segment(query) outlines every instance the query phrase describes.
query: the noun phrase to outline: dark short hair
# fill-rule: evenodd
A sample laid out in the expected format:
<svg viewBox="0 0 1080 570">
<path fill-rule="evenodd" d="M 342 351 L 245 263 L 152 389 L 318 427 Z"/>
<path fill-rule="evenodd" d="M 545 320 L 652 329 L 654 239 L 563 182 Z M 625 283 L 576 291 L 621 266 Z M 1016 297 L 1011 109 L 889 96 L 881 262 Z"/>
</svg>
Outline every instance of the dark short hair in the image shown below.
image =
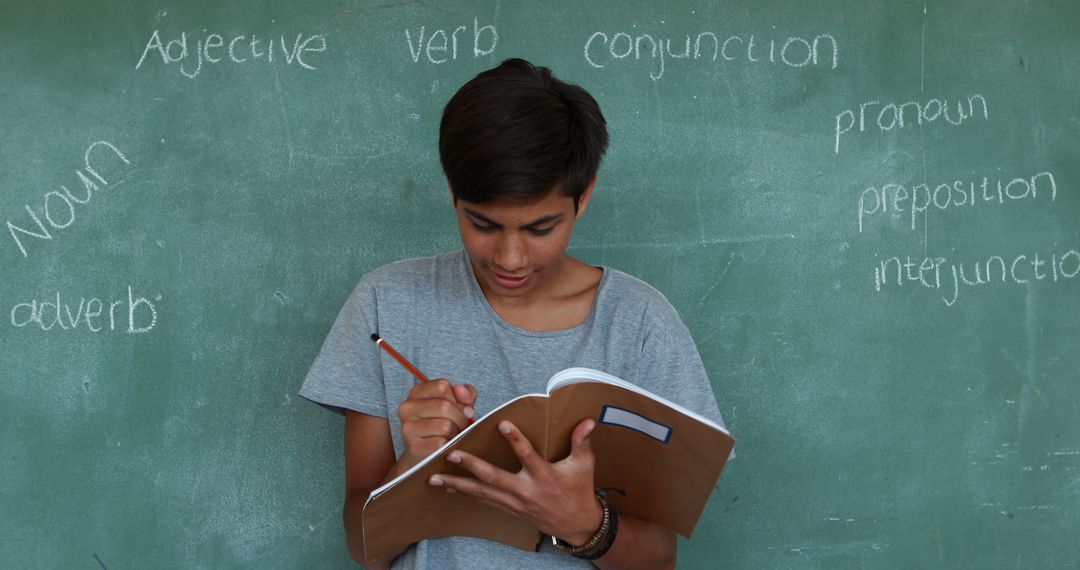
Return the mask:
<svg viewBox="0 0 1080 570">
<path fill-rule="evenodd" d="M 476 204 L 496 200 L 514 200 L 529 202 L 541 199 L 554 190 L 573 198 L 576 207 L 580 198 L 595 177 L 608 142 L 606 122 L 595 99 L 582 87 L 555 79 L 550 69 L 536 66 L 522 59 L 508 59 L 495 68 L 483 72 L 461 87 L 445 107 L 440 126 L 439 152 L 443 169 L 455 198 Z"/>
</svg>

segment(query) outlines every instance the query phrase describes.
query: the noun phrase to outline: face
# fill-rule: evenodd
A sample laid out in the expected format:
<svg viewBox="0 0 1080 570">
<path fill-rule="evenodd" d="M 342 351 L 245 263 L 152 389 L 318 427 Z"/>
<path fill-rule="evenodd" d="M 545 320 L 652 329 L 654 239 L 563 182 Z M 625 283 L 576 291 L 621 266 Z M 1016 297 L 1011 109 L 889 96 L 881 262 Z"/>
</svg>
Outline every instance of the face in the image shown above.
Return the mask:
<svg viewBox="0 0 1080 570">
<path fill-rule="evenodd" d="M 566 251 L 575 221 L 583 214 L 592 188 L 582 196 L 576 213 L 573 200 L 554 191 L 538 202 L 527 204 L 500 201 L 478 204 L 457 200 L 455 206 L 460 232 L 464 246 L 471 258 L 479 284 L 489 300 L 525 300 L 553 292 L 563 274 L 568 258 Z"/>
</svg>

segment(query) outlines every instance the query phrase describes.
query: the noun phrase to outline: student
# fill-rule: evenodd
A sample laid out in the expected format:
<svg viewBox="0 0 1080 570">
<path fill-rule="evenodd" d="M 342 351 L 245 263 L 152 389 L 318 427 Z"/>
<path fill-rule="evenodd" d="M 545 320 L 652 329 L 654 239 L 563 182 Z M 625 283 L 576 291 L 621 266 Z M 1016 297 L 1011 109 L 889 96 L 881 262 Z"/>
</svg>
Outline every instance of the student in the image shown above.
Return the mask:
<svg viewBox="0 0 1080 570">
<path fill-rule="evenodd" d="M 543 392 L 548 377 L 569 366 L 585 366 L 608 372 L 722 423 L 707 376 L 690 334 L 664 296 L 646 284 L 612 268 L 591 266 L 566 254 L 573 226 L 584 214 L 596 189 L 596 174 L 608 140 L 605 121 L 595 100 L 583 88 L 554 79 L 550 70 L 513 58 L 465 84 L 446 106 L 441 123 L 439 147 L 464 249 L 434 257 L 397 262 L 364 275 L 341 311 L 301 389 L 301 396 L 345 412 L 346 498 L 343 517 L 351 556 L 362 562 L 361 508 L 371 490 L 410 468 L 468 425 L 468 421 L 521 394 Z M 589 436 L 596 423 L 587 418 L 572 431 L 570 456 L 552 464 L 541 458 L 509 421 L 499 426 L 525 467 L 511 474 L 464 453 L 455 458 L 478 479 L 437 474 L 428 483 L 489 503 L 522 517 L 559 542 L 544 541 L 539 553 L 525 552 L 498 543 L 465 537 L 438 538 L 411 545 L 392 562 L 395 568 L 619 568 L 673 568 L 677 543 L 674 532 L 638 518 L 610 512 L 595 493 Z M 408 372 L 372 344 L 370 334 L 378 332 L 428 375 L 444 379 L 417 385 Z"/>
</svg>

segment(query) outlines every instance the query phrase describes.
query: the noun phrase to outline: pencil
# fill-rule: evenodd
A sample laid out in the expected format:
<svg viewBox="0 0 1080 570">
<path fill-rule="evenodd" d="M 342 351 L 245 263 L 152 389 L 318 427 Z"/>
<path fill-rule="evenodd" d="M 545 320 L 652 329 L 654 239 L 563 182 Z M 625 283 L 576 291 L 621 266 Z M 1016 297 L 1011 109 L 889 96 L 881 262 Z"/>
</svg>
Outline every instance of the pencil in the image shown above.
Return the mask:
<svg viewBox="0 0 1080 570">
<path fill-rule="evenodd" d="M 431 381 L 395 350 L 383 339 L 378 334 L 374 333 L 371 334 L 371 338 L 375 343 L 386 351 L 418 379 L 426 383 Z"/>
<path fill-rule="evenodd" d="M 422 382 L 427 383 L 431 381 L 407 360 L 395 350 L 383 339 L 377 333 L 372 333 L 371 338 L 376 344 L 382 348 L 407 369 L 411 373 Z M 467 418 L 470 425 L 475 422 L 475 418 Z"/>
</svg>

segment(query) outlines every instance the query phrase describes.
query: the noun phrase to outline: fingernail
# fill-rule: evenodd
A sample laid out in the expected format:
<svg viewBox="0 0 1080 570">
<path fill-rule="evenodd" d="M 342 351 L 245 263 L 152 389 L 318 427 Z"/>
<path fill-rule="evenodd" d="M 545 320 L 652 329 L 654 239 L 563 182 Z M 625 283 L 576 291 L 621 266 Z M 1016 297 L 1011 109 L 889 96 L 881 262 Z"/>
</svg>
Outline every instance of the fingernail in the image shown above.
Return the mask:
<svg viewBox="0 0 1080 570">
<path fill-rule="evenodd" d="M 429 480 L 429 485 L 440 487 L 438 486 L 443 486 L 443 481 L 440 477 L 436 475 L 437 476 L 432 476 Z"/>
<path fill-rule="evenodd" d="M 471 406 L 466 406 L 463 411 L 464 415 L 468 418 L 471 419 L 475 416 L 475 411 L 473 407 Z"/>
<path fill-rule="evenodd" d="M 498 427 L 499 431 L 505 434 L 509 434 L 512 429 L 510 423 L 505 421 L 499 423 Z"/>
<path fill-rule="evenodd" d="M 460 463 L 462 458 L 458 452 L 452 452 L 447 456 L 447 460 L 453 463 Z"/>
</svg>

